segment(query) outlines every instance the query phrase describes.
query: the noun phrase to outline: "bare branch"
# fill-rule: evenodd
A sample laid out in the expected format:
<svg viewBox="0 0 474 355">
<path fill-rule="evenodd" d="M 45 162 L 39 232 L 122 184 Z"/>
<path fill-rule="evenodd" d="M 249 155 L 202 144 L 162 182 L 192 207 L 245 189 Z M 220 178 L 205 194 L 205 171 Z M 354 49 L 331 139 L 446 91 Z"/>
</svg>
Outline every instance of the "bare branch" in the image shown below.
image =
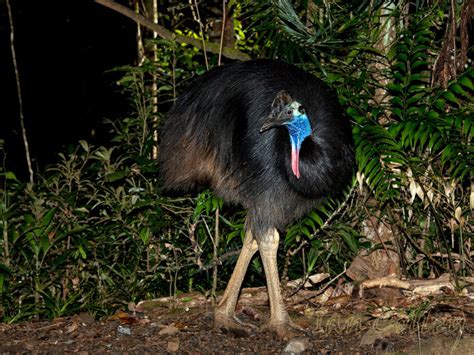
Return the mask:
<svg viewBox="0 0 474 355">
<path fill-rule="evenodd" d="M 31 160 L 28 141 L 27 137 L 25 124 L 24 120 L 23 105 L 20 80 L 17 62 L 16 57 L 16 53 L 14 43 L 14 27 L 12 14 L 11 9 L 10 1 L 6 0 L 6 3 L 10 25 L 10 40 L 12 59 L 14 68 L 17 90 L 19 109 L 20 122 L 23 140 L 24 146 L 25 148 L 26 160 L 29 173 L 30 183 L 33 184 L 34 182 L 34 175 Z"/>
<path fill-rule="evenodd" d="M 130 9 L 111 0 L 94 0 L 94 1 L 127 17 L 147 28 L 157 33 L 161 38 L 182 43 L 189 44 L 215 54 L 219 54 L 220 50 L 220 45 L 216 43 L 207 42 L 203 45 L 201 41 L 194 38 L 174 33 L 165 28 L 164 27 L 154 23 L 145 17 L 136 13 Z M 222 55 L 230 59 L 243 60 L 248 60 L 252 58 L 249 55 L 233 48 L 226 48 L 228 47 L 222 49 Z"/>
</svg>

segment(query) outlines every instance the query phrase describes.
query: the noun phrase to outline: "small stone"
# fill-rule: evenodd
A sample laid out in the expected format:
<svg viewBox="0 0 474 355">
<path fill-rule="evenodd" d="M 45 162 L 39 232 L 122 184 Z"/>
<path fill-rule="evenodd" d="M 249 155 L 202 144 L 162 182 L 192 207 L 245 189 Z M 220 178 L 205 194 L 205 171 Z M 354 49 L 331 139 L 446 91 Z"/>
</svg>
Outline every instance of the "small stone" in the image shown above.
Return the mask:
<svg viewBox="0 0 474 355">
<path fill-rule="evenodd" d="M 117 328 L 117 332 L 122 335 L 131 335 L 132 331 L 131 333 L 131 328 L 129 327 L 124 326 L 120 325 Z"/>
<path fill-rule="evenodd" d="M 177 338 L 171 339 L 173 340 L 168 341 L 167 347 L 167 351 L 172 352 L 177 352 L 179 349 L 179 339 Z"/>
<path fill-rule="evenodd" d="M 309 344 L 309 339 L 307 338 L 294 338 L 289 341 L 284 349 L 284 353 L 298 354 L 304 351 L 308 348 Z"/>
</svg>

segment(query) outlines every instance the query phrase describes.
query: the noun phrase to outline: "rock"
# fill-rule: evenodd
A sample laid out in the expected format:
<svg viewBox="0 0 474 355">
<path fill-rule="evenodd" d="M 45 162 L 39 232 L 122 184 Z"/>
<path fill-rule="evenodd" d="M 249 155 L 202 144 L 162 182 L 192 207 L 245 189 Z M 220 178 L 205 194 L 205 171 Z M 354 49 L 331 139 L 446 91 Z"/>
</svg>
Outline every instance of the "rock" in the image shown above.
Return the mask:
<svg viewBox="0 0 474 355">
<path fill-rule="evenodd" d="M 173 340 L 168 341 L 167 347 L 167 351 L 170 352 L 177 352 L 179 349 L 179 339 L 177 338 L 171 339 Z"/>
<path fill-rule="evenodd" d="M 289 341 L 284 349 L 284 353 L 298 354 L 304 351 L 308 348 L 309 344 L 309 339 L 307 338 L 294 338 Z"/>
<path fill-rule="evenodd" d="M 131 335 L 131 328 L 126 326 L 119 325 L 117 328 L 117 330 L 118 334 L 125 335 Z"/>
</svg>

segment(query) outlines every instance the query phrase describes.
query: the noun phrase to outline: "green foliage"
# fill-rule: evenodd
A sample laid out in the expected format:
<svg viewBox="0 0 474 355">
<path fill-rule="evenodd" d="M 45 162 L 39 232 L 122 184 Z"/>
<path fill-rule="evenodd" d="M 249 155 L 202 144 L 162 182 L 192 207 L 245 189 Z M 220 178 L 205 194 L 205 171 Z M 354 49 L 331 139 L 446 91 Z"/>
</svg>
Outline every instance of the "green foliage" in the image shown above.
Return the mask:
<svg viewBox="0 0 474 355">
<path fill-rule="evenodd" d="M 445 89 L 434 85 L 432 70 L 441 47 L 449 9 L 443 4 L 416 3 L 411 6 L 409 18 L 396 2 L 318 1 L 314 2 L 277 0 L 234 2 L 237 46 L 246 51 L 269 57 L 278 57 L 301 65 L 333 86 L 348 116 L 352 119 L 358 171 L 352 185 L 291 226 L 282 237 L 284 245 L 279 254 L 285 278 L 295 278 L 323 271 L 338 275 L 362 249 L 373 250 L 382 248 L 378 241 L 368 237 L 371 224 L 387 227 L 395 237 L 384 246 L 398 250 L 407 275 L 424 276 L 449 270 L 446 260 L 455 254 L 462 274 L 472 274 L 472 228 L 469 224 L 473 154 L 473 91 L 474 71 L 470 68 L 452 78 Z M 128 302 L 196 289 L 207 293 L 213 281 L 209 270 L 218 265 L 218 286 L 225 286 L 243 240 L 245 212 L 234 206 L 228 206 L 207 190 L 195 197 L 165 198 L 160 191 L 155 163 L 156 132 L 166 111 L 191 78 L 206 71 L 203 56 L 199 50 L 167 41 L 153 40 L 157 60 L 146 59 L 137 67 L 118 68 L 125 74 L 118 84 L 130 98 L 132 113 L 119 120 L 106 120 L 111 134 L 111 146 L 96 147 L 83 140 L 73 149 L 58 155 L 58 161 L 43 172 L 35 186 L 21 183 L 12 172 L 0 166 L 0 317 L 11 322 L 35 316 L 50 318 L 85 310 L 101 315 L 123 306 Z M 196 21 L 183 20 L 186 26 L 177 27 L 178 14 L 163 13 L 162 20 L 175 31 L 200 39 L 200 29 Z M 260 259 L 254 258 L 247 279 L 249 284 L 261 284 L 264 279 Z M 5 162 L 6 156 L 0 143 L 1 162 Z M 209 63 L 214 65 L 217 56 L 210 56 Z"/>
<path fill-rule="evenodd" d="M 154 144 L 153 132 L 159 124 L 161 113 L 155 111 L 149 88 L 153 80 L 158 80 L 160 96 L 166 108 L 165 99 L 171 101 L 181 83 L 192 75 L 190 68 L 194 68 L 193 56 L 195 51 L 165 43 L 157 43 L 161 45 L 161 60 L 155 63 L 147 62 L 139 68 L 120 68 L 126 72 L 119 84 L 130 97 L 134 114 L 119 121 L 107 120 L 112 137 L 110 147 L 95 147 L 81 140 L 75 149 L 58 155 L 58 162 L 47 169 L 34 186 L 18 184 L 12 172 L 2 172 L 0 224 L 3 238 L 0 245 L 0 289 L 3 320 L 12 322 L 33 316 L 51 318 L 83 310 L 100 315 L 130 302 L 161 295 L 172 295 L 187 288 L 194 277 L 202 278 L 203 271 L 198 263 L 198 249 L 190 244 L 189 223 L 194 219 L 195 199 L 164 199 L 159 192 L 155 163 L 150 159 Z M 207 248 L 206 240 L 201 244 Z"/>
<path fill-rule="evenodd" d="M 450 82 L 446 89 L 434 85 L 433 70 L 444 42 L 442 37 L 451 9 L 443 4 L 416 3 L 411 6 L 408 15 L 402 4 L 381 1 L 369 3 L 329 1 L 325 2 L 291 2 L 287 0 L 248 2 L 248 12 L 253 12 L 255 21 L 252 27 L 262 44 L 264 54 L 298 63 L 333 86 L 337 91 L 348 116 L 354 121 L 354 137 L 358 167 L 356 197 L 349 211 L 325 204 L 330 216 L 339 215 L 339 220 L 332 222 L 331 227 L 339 224 L 360 226 L 351 235 L 354 240 L 360 240 L 359 247 L 367 240 L 358 236 L 367 220 L 377 214 L 377 222 L 388 225 L 398 241 L 393 247 L 400 251 L 404 263 L 413 266 L 404 271 L 422 277 L 434 269 L 440 273 L 451 269 L 448 263 L 434 265 L 416 261 L 437 253 L 457 253 L 464 266 L 463 273 L 472 272 L 469 256 L 472 231 L 467 222 L 472 204 L 469 200 L 473 158 L 472 138 L 473 134 L 473 87 L 474 71 L 469 67 Z M 313 237 L 314 233 L 308 223 L 314 223 L 319 219 L 313 215 L 291 227 L 288 232 L 286 242 L 288 248 L 296 250 L 303 235 Z M 347 242 L 347 250 L 355 250 L 354 244 L 340 232 L 339 237 Z M 321 244 L 312 240 L 312 256 Z M 324 230 L 317 232 L 318 238 L 326 238 L 329 233 Z M 323 220 L 329 217 L 317 214 Z"/>
</svg>

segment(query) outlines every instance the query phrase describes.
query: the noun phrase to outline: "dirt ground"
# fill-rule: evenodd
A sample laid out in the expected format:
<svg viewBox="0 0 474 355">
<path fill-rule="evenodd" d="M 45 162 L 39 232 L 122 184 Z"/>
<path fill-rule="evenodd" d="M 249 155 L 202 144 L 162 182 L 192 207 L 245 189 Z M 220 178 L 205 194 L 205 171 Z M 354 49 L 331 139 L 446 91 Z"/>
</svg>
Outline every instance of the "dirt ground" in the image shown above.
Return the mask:
<svg viewBox="0 0 474 355">
<path fill-rule="evenodd" d="M 95 320 L 90 315 L 82 314 L 53 320 L 15 324 L 0 324 L 0 353 L 66 353 L 70 352 L 93 353 L 216 353 L 247 353 L 270 354 L 276 353 L 347 354 L 401 353 L 424 354 L 474 354 L 474 300 L 467 296 L 439 295 L 427 298 L 387 297 L 380 291 L 375 295 L 367 295 L 362 299 L 353 296 L 320 304 L 308 300 L 290 303 L 288 307 L 292 320 L 306 331 L 296 338 L 284 341 L 265 331 L 253 331 L 246 334 L 232 334 L 213 329 L 212 324 L 213 319 L 211 302 L 198 294 L 188 294 L 178 297 L 140 303 L 105 319 Z M 240 319 L 260 327 L 265 324 L 269 311 L 267 302 L 254 295 L 239 302 L 237 314 Z"/>
</svg>

